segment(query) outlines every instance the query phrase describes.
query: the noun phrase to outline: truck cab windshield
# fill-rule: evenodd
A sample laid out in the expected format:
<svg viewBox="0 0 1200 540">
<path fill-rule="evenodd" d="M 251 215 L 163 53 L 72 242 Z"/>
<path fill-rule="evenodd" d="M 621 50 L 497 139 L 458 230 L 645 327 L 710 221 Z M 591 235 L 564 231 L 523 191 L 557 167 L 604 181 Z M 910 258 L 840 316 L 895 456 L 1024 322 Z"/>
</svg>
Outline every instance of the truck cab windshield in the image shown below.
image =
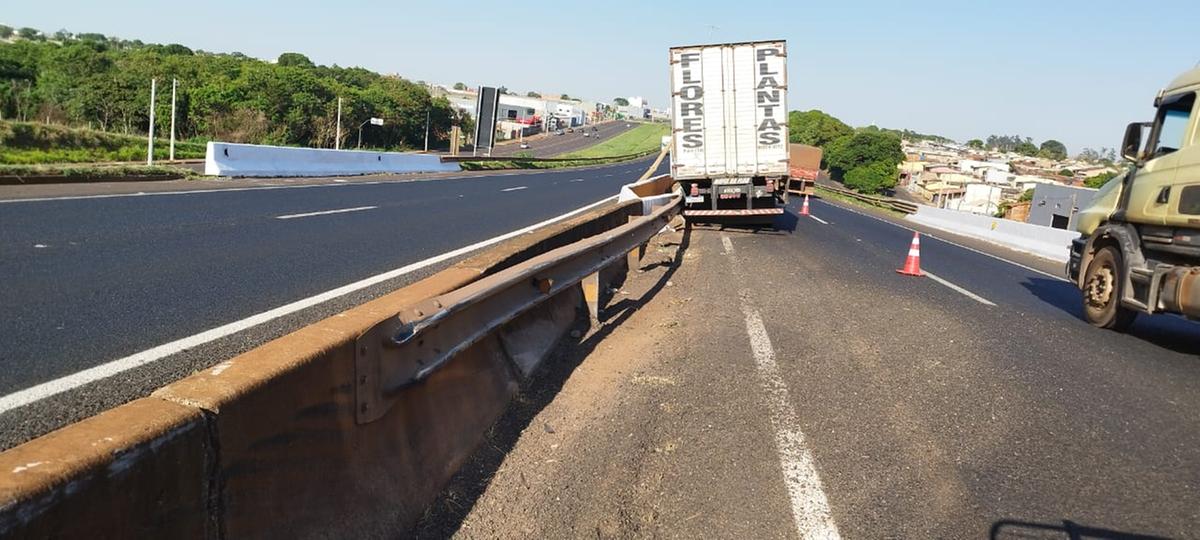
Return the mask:
<svg viewBox="0 0 1200 540">
<path fill-rule="evenodd" d="M 1160 107 L 1160 128 L 1157 143 L 1151 155 L 1153 157 L 1159 157 L 1176 151 L 1184 145 L 1187 129 L 1190 124 L 1189 120 L 1195 99 L 1195 94 L 1187 94 L 1167 101 Z"/>
</svg>

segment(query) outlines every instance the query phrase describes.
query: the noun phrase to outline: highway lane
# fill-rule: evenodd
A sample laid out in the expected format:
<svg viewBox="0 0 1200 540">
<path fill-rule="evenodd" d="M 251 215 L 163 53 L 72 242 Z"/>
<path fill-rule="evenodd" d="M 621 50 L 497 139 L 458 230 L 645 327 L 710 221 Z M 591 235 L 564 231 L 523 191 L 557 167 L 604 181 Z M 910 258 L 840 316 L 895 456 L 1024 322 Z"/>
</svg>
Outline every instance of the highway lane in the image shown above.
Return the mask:
<svg viewBox="0 0 1200 540">
<path fill-rule="evenodd" d="M 754 290 L 750 302 L 759 309 L 782 361 L 793 367 L 784 374 L 823 477 L 835 516 L 847 536 L 952 537 L 984 536 L 991 526 L 1005 520 L 1060 524 L 1065 520 L 1132 533 L 1184 536 L 1200 518 L 1200 363 L 1200 326 L 1172 317 L 1145 317 L 1129 335 L 1093 329 L 1078 317 L 1079 295 L 1068 282 L 928 237 L 922 241 L 922 266 L 946 282 L 898 275 L 912 232 L 826 202 L 813 202 L 813 213 L 829 224 L 802 218 L 788 242 L 762 237 L 733 237 L 740 258 L 773 269 L 792 268 L 805 282 L 790 295 Z M 996 304 L 988 306 L 962 291 Z M 1010 533 L 1023 526 L 1006 525 Z M 998 248 L 987 251 L 1011 256 Z"/>
<path fill-rule="evenodd" d="M 550 134 L 526 141 L 531 146 L 528 150 L 519 148 L 519 143 L 510 143 L 499 146 L 492 151 L 492 156 L 513 156 L 519 154 L 527 154 L 533 157 L 553 157 L 566 153 L 582 150 L 621 133 L 631 130 L 639 124 L 621 121 L 613 121 L 594 125 L 598 131 L 592 132 L 592 125 L 574 128 L 574 133 L 568 133 L 565 129 L 563 135 Z M 584 132 L 590 133 L 586 138 Z"/>
<path fill-rule="evenodd" d="M 0 397 L 360 280 L 537 223 L 615 194 L 620 186 L 639 177 L 653 160 L 646 160 L 584 169 L 520 172 L 425 181 L 330 184 L 279 189 L 218 190 L 145 196 L 10 202 L 0 205 L 0 275 L 5 276 L 0 298 L 6 316 L 0 320 Z M 453 261 L 444 262 L 187 351 L 154 364 L 0 416 L 4 445 L 146 392 L 172 378 L 215 363 L 272 338 L 429 274 Z"/>
<path fill-rule="evenodd" d="M 913 233 L 889 220 L 814 199 L 811 218 L 788 215 L 781 233 L 694 229 L 677 261 L 664 275 L 659 264 L 627 283 L 607 313 L 613 320 L 569 352 L 510 414 L 422 529 L 461 537 L 574 536 L 789 537 L 832 533 L 848 538 L 1068 538 L 1067 525 L 1100 530 L 1084 537 L 1126 538 L 1133 534 L 1191 538 L 1200 519 L 1200 326 L 1171 317 L 1147 318 L 1126 335 L 1092 328 L 1078 318 L 1078 292 L 1054 276 L 1057 264 L 1036 261 L 997 246 L 969 243 L 983 254 L 927 236 L 922 241 L 922 266 L 943 281 L 898 275 Z M 656 284 L 638 283 L 651 273 Z"/>
</svg>

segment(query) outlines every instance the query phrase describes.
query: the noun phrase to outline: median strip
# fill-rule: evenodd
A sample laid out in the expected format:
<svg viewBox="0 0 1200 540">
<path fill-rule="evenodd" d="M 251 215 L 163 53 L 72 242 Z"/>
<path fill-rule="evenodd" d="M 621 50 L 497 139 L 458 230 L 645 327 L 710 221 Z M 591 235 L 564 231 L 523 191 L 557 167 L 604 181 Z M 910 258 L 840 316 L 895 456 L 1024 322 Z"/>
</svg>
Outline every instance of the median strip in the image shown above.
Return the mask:
<svg viewBox="0 0 1200 540">
<path fill-rule="evenodd" d="M 292 219 L 328 215 L 346 213 L 370 210 L 378 208 L 378 206 L 365 206 L 359 207 L 331 210 L 305 213 L 275 216 L 275 219 L 285 220 Z"/>
</svg>

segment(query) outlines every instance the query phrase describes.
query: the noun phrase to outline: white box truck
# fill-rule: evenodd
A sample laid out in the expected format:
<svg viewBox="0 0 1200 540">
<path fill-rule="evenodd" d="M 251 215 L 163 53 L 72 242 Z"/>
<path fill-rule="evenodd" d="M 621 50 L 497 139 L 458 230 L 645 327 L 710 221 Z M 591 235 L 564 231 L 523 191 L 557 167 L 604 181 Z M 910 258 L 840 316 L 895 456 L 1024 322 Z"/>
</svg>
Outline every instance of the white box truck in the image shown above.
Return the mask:
<svg viewBox="0 0 1200 540">
<path fill-rule="evenodd" d="M 758 223 L 770 223 L 783 212 L 789 171 L 787 116 L 787 68 L 786 41 L 778 40 L 753 42 L 674 47 L 670 49 L 670 69 L 672 104 L 671 173 L 686 195 L 684 217 L 692 220 L 731 220 Z"/>
</svg>

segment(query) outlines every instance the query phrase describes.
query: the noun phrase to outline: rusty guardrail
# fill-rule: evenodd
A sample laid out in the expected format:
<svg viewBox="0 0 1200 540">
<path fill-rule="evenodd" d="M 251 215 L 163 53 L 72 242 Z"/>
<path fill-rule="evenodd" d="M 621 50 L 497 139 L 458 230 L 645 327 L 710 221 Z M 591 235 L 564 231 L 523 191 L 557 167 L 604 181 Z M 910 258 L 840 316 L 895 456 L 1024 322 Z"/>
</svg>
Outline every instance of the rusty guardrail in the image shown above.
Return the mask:
<svg viewBox="0 0 1200 540">
<path fill-rule="evenodd" d="M 679 212 L 682 195 L 677 193 L 667 203 L 615 229 L 548 252 L 453 291 L 425 300 L 374 326 L 356 341 L 357 420 L 360 424 L 374 421 L 386 413 L 397 393 L 425 380 L 455 356 L 505 324 L 550 298 L 587 280 L 598 282 L 600 270 L 638 251 Z"/>
<path fill-rule="evenodd" d="M 818 184 L 817 188 L 825 190 L 869 204 L 880 207 L 908 214 L 913 214 L 917 212 L 918 204 L 893 198 L 863 194 L 850 190 Z"/>
</svg>

